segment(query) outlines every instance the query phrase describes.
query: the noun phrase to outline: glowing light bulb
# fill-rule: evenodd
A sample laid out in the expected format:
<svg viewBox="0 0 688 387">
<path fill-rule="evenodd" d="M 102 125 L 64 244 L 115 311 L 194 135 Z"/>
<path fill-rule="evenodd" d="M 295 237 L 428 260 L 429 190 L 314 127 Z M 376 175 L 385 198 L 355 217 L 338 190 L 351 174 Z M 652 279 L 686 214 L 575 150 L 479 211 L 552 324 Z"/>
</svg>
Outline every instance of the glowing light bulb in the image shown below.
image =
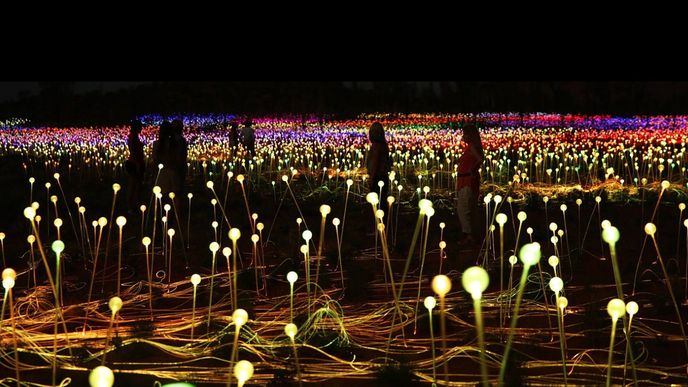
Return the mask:
<svg viewBox="0 0 688 387">
<path fill-rule="evenodd" d="M 665 180 L 661 182 L 661 188 L 664 190 L 668 189 L 670 186 L 671 185 L 669 181 Z"/>
<path fill-rule="evenodd" d="M 615 297 L 614 299 L 610 300 L 607 306 L 607 311 L 610 316 L 614 320 L 625 315 L 626 309 L 624 301 Z"/>
<path fill-rule="evenodd" d="M 125 225 L 127 221 L 125 217 L 124 216 L 120 216 L 116 218 L 116 223 L 119 227 L 123 227 Z"/>
<path fill-rule="evenodd" d="M 548 258 L 548 263 L 550 266 L 554 268 L 555 267 L 559 264 L 559 260 L 557 256 L 556 256 L 553 255 Z"/>
<path fill-rule="evenodd" d="M 220 245 L 216 242 L 212 242 L 209 244 L 209 248 L 212 253 L 216 253 L 220 248 Z"/>
<path fill-rule="evenodd" d="M 338 227 L 340 224 L 340 219 L 335 217 L 334 219 L 333 217 L 332 224 L 336 227 Z"/>
<path fill-rule="evenodd" d="M 114 383 L 114 374 L 108 367 L 102 366 L 98 366 L 91 371 L 89 375 L 89 381 L 90 387 L 112 387 Z"/>
<path fill-rule="evenodd" d="M 293 340 L 296 335 L 298 330 L 297 326 L 293 323 L 288 323 L 290 324 L 286 324 L 284 330 L 285 334 Z"/>
<path fill-rule="evenodd" d="M 120 310 L 121 310 L 123 302 L 121 298 L 116 296 L 114 297 L 113 297 L 109 300 L 108 305 L 113 314 L 115 314 Z"/>
<path fill-rule="evenodd" d="M 509 257 L 509 262 L 512 266 L 516 264 L 518 259 L 515 255 L 513 255 Z"/>
<path fill-rule="evenodd" d="M 603 240 L 609 244 L 614 244 L 620 239 L 620 235 L 619 230 L 615 227 L 611 225 L 603 229 L 602 234 Z"/>
<path fill-rule="evenodd" d="M 436 300 L 433 296 L 429 296 L 424 299 L 424 305 L 429 312 L 430 312 L 435 308 L 436 304 Z"/>
<path fill-rule="evenodd" d="M 426 214 L 429 210 L 429 209 L 433 208 L 433 202 L 427 199 L 421 199 L 418 204 L 420 209 L 420 211 L 422 214 Z"/>
<path fill-rule="evenodd" d="M 256 234 L 252 234 L 251 239 L 251 240 L 253 243 L 257 243 L 259 240 L 259 236 Z"/>
<path fill-rule="evenodd" d="M 566 297 L 562 296 L 560 297 L 559 298 L 558 304 L 557 306 L 563 311 L 568 305 L 568 300 Z"/>
<path fill-rule="evenodd" d="M 558 293 L 562 290 L 564 285 L 562 279 L 558 277 L 552 277 L 549 282 L 549 286 L 552 291 L 556 293 Z"/>
<path fill-rule="evenodd" d="M 567 210 L 567 206 L 566 204 L 562 204 L 560 207 L 560 209 L 563 213 L 564 212 Z"/>
<path fill-rule="evenodd" d="M 242 385 L 253 376 L 254 369 L 252 364 L 245 360 L 241 360 L 235 364 L 233 372 L 238 381 L 239 385 Z"/>
<path fill-rule="evenodd" d="M 502 213 L 498 213 L 495 218 L 495 219 L 500 226 L 503 226 L 507 221 L 507 217 L 506 215 Z"/>
<path fill-rule="evenodd" d="M 328 205 L 324 204 L 320 206 L 320 212 L 322 216 L 322 217 L 326 217 L 331 211 L 331 207 Z"/>
<path fill-rule="evenodd" d="M 302 233 L 302 237 L 306 242 L 307 244 L 312 238 L 312 233 L 310 230 L 306 230 Z"/>
<path fill-rule="evenodd" d="M 525 221 L 527 218 L 527 214 L 523 211 L 519 211 L 517 215 L 518 220 L 521 222 Z"/>
<path fill-rule="evenodd" d="M 557 230 L 558 226 L 556 223 L 552 222 L 553 223 L 550 223 L 549 227 L 550 231 L 554 232 L 555 231 Z"/>
<path fill-rule="evenodd" d="M 167 232 L 168 236 L 173 237 L 175 234 L 175 230 L 171 228 L 170 230 L 169 228 Z"/>
<path fill-rule="evenodd" d="M 142 238 L 142 244 L 146 247 L 150 245 L 151 243 L 151 239 L 149 237 L 146 237 Z"/>
<path fill-rule="evenodd" d="M 112 186 L 113 191 L 116 193 L 121 189 L 121 187 L 118 183 L 114 183 Z"/>
<path fill-rule="evenodd" d="M 379 203 L 378 194 L 375 192 L 369 192 L 366 197 L 366 201 L 372 205 L 376 205 Z"/>
<path fill-rule="evenodd" d="M 647 223 L 644 227 L 644 232 L 645 230 L 646 234 L 653 236 L 656 232 L 656 228 L 655 224 L 651 223 Z"/>
<path fill-rule="evenodd" d="M 433 291 L 441 297 L 444 297 L 451 289 L 451 280 L 445 275 L 436 275 L 433 279 L 431 284 Z"/>
<path fill-rule="evenodd" d="M 198 274 L 193 274 L 190 279 L 190 280 L 193 285 L 193 286 L 197 286 L 201 281 L 201 276 Z"/>
<path fill-rule="evenodd" d="M 231 228 L 228 234 L 230 240 L 235 241 L 239 239 L 241 235 L 241 233 L 239 229 L 237 228 Z"/>
<path fill-rule="evenodd" d="M 64 252 L 65 245 L 61 240 L 57 240 L 52 243 L 51 247 L 54 253 L 55 252 L 59 257 L 59 255 L 63 250 Z"/>
<path fill-rule="evenodd" d="M 61 218 L 56 218 L 53 222 L 54 226 L 59 228 L 60 227 L 63 225 L 63 222 Z"/>
<path fill-rule="evenodd" d="M 291 271 L 287 273 L 287 279 L 289 283 L 293 285 L 298 279 L 298 275 L 295 271 Z"/>
<path fill-rule="evenodd" d="M 26 207 L 23 213 L 26 218 L 30 220 L 33 220 L 35 216 L 36 216 L 35 211 L 32 207 Z"/>
<path fill-rule="evenodd" d="M 245 324 L 248 320 L 248 313 L 243 309 L 237 309 L 233 312 L 232 317 L 232 321 L 234 322 L 238 329 Z"/>
<path fill-rule="evenodd" d="M 631 301 L 627 303 L 625 308 L 627 313 L 631 316 L 631 317 L 637 313 L 639 309 L 639 305 L 634 301 Z"/>
<path fill-rule="evenodd" d="M 489 284 L 489 277 L 486 271 L 482 267 L 478 266 L 473 266 L 468 269 L 463 273 L 461 281 L 463 286 L 471 295 L 473 299 L 480 299 L 483 291 L 486 289 Z"/>
<path fill-rule="evenodd" d="M 531 266 L 537 264 L 541 257 L 541 251 L 539 243 L 535 242 L 524 245 L 519 252 L 519 257 L 524 266 Z"/>
</svg>

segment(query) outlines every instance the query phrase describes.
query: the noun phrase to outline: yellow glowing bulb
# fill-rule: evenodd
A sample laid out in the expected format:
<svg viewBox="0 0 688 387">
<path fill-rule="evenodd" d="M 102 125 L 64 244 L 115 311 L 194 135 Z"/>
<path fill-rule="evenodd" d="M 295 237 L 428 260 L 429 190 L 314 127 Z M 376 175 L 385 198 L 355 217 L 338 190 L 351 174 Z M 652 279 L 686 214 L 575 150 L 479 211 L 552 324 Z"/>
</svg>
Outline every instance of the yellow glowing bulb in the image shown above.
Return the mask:
<svg viewBox="0 0 688 387">
<path fill-rule="evenodd" d="M 163 207 L 164 211 L 170 211 L 171 207 L 169 204 L 165 204 Z"/>
<path fill-rule="evenodd" d="M 513 255 L 509 257 L 509 262 L 512 266 L 516 264 L 518 259 L 515 255 Z"/>
<path fill-rule="evenodd" d="M 242 385 L 253 376 L 254 369 L 252 364 L 246 360 L 242 360 L 237 362 L 233 369 L 234 375 L 237 379 L 240 385 Z"/>
<path fill-rule="evenodd" d="M 33 244 L 35 241 L 35 236 L 33 235 L 29 235 L 27 238 L 27 242 L 31 244 Z"/>
<path fill-rule="evenodd" d="M 559 258 L 553 255 L 548 258 L 548 264 L 552 267 L 554 268 L 555 267 L 559 264 Z"/>
<path fill-rule="evenodd" d="M 446 242 L 444 241 L 440 241 L 439 246 L 442 249 L 446 248 Z"/>
<path fill-rule="evenodd" d="M 160 194 L 161 194 L 161 187 L 157 186 L 154 186 L 152 190 L 153 192 L 156 196 Z"/>
<path fill-rule="evenodd" d="M 346 180 L 347 187 L 351 187 L 353 184 L 353 180 L 351 179 L 347 179 L 347 182 Z"/>
<path fill-rule="evenodd" d="M 556 293 L 560 292 L 563 288 L 563 281 L 561 278 L 557 277 L 552 277 L 549 282 L 549 286 L 552 291 Z"/>
<path fill-rule="evenodd" d="M 429 296 L 424 299 L 424 305 L 429 312 L 430 312 L 435 308 L 436 304 L 436 300 L 433 296 Z"/>
<path fill-rule="evenodd" d="M 560 207 L 560 209 L 563 213 L 564 212 L 568 209 L 567 208 L 566 204 L 562 204 Z"/>
<path fill-rule="evenodd" d="M 74 202 L 78 205 L 80 204 L 81 200 L 81 198 L 77 196 L 77 197 L 74 198 Z"/>
<path fill-rule="evenodd" d="M 220 246 L 217 242 L 212 242 L 209 244 L 209 248 L 211 252 L 215 253 L 219 250 Z"/>
<path fill-rule="evenodd" d="M 98 366 L 91 371 L 89 375 L 89 381 L 90 387 L 112 387 L 114 383 L 114 374 L 108 367 L 102 366 Z"/>
<path fill-rule="evenodd" d="M 625 304 L 623 300 L 617 298 L 613 298 L 615 299 L 610 300 L 607 306 L 607 311 L 610 316 L 614 321 L 620 317 L 624 316 L 626 311 Z"/>
<path fill-rule="evenodd" d="M 116 296 L 114 297 L 113 297 L 109 300 L 108 305 L 113 314 L 116 314 L 120 309 L 121 311 L 122 305 L 123 303 L 121 298 Z"/>
<path fill-rule="evenodd" d="M 248 313 L 243 309 L 237 309 L 233 312 L 232 316 L 232 320 L 238 328 L 239 328 L 245 324 L 248 320 Z"/>
<path fill-rule="evenodd" d="M 378 194 L 375 192 L 369 192 L 366 197 L 366 201 L 372 205 L 376 205 L 379 203 Z"/>
<path fill-rule="evenodd" d="M 57 240 L 53 242 L 51 246 L 52 250 L 59 256 L 59 254 L 63 251 L 64 251 L 65 246 L 63 242 L 61 240 Z"/>
<path fill-rule="evenodd" d="M 526 231 L 528 234 L 532 234 L 534 230 L 533 229 L 532 227 L 528 227 L 526 230 Z"/>
<path fill-rule="evenodd" d="M 557 306 L 563 311 L 568 305 L 568 300 L 567 298 L 562 296 L 563 297 L 559 297 L 558 305 Z"/>
<path fill-rule="evenodd" d="M 320 206 L 320 212 L 322 216 L 322 217 L 326 217 L 331 211 L 331 207 L 328 205 L 324 204 Z"/>
<path fill-rule="evenodd" d="M 310 230 L 306 230 L 302 233 L 302 237 L 308 244 L 308 241 L 310 241 L 312 237 L 312 232 Z"/>
<path fill-rule="evenodd" d="M 626 304 L 626 311 L 631 317 L 637 313 L 639 309 L 639 305 L 634 301 L 631 301 Z"/>
<path fill-rule="evenodd" d="M 528 267 L 537 264 L 541 257 L 541 251 L 539 243 L 535 242 L 531 243 L 525 245 L 521 248 L 519 253 L 519 257 L 524 266 Z"/>
<path fill-rule="evenodd" d="M 582 205 L 582 201 L 579 197 L 579 199 L 576 199 L 576 203 L 578 206 Z"/>
<path fill-rule="evenodd" d="M 50 198 L 50 200 L 52 203 L 56 203 L 58 199 L 56 195 L 52 195 Z"/>
<path fill-rule="evenodd" d="M 527 219 L 527 215 L 524 211 L 520 211 L 517 215 L 518 220 L 521 222 L 525 221 Z"/>
<path fill-rule="evenodd" d="M 678 206 L 679 210 L 681 211 L 685 210 L 686 206 L 686 204 L 684 203 L 680 203 Z"/>
<path fill-rule="evenodd" d="M 281 177 L 282 181 L 286 183 L 288 180 L 288 176 L 286 175 L 284 175 Z"/>
<path fill-rule="evenodd" d="M 615 227 L 611 225 L 605 228 L 604 227 L 602 234 L 603 240 L 609 244 L 614 244 L 620 239 L 620 235 L 619 230 Z"/>
<path fill-rule="evenodd" d="M 168 236 L 173 237 L 175 234 L 175 230 L 171 228 L 170 230 L 169 228 L 167 232 Z"/>
<path fill-rule="evenodd" d="M 420 212 L 423 214 L 428 214 L 426 213 L 430 210 L 429 209 L 433 208 L 433 202 L 427 199 L 421 199 L 418 204 L 420 209 Z"/>
<path fill-rule="evenodd" d="M 332 224 L 336 227 L 340 225 L 340 219 L 335 217 L 334 219 L 333 217 Z"/>
<path fill-rule="evenodd" d="M 143 212 L 145 212 L 147 207 L 145 205 L 141 205 L 140 207 L 140 211 Z"/>
<path fill-rule="evenodd" d="M 600 203 L 601 202 L 601 198 L 600 196 L 596 196 L 595 199 L 596 203 Z"/>
<path fill-rule="evenodd" d="M 500 213 L 496 215 L 495 219 L 500 226 L 503 226 L 507 221 L 507 217 L 505 214 L 501 213 Z"/>
<path fill-rule="evenodd" d="M 446 225 L 444 222 L 441 222 L 439 225 L 440 228 L 443 229 L 447 226 Z"/>
<path fill-rule="evenodd" d="M 254 243 L 257 243 L 259 240 L 259 236 L 257 234 L 253 234 L 251 237 L 251 241 Z"/>
<path fill-rule="evenodd" d="M 243 174 L 241 174 L 237 176 L 236 180 L 241 184 L 243 184 L 244 179 L 245 179 Z"/>
<path fill-rule="evenodd" d="M 256 227 L 258 231 L 262 231 L 264 228 L 264 224 L 262 223 L 258 223 Z"/>
<path fill-rule="evenodd" d="M 463 286 L 471 295 L 473 299 L 480 299 L 483 291 L 486 289 L 489 284 L 489 277 L 487 272 L 482 267 L 478 266 L 474 266 L 469 268 L 463 273 L 461 281 Z"/>
<path fill-rule="evenodd" d="M 170 192 L 168 195 L 169 198 L 173 200 L 175 197 L 176 196 L 174 192 Z"/>
<path fill-rule="evenodd" d="M 116 218 L 116 223 L 119 227 L 123 227 L 125 225 L 127 221 L 125 217 L 124 216 L 120 216 Z"/>
<path fill-rule="evenodd" d="M 653 236 L 656 232 L 656 228 L 655 224 L 651 223 L 647 223 L 644 227 L 644 232 L 645 230 L 646 234 Z"/>
<path fill-rule="evenodd" d="M 549 197 L 548 196 L 544 196 L 543 198 L 543 202 L 546 203 L 549 201 Z"/>
<path fill-rule="evenodd" d="M 298 225 L 301 225 L 302 221 L 302 218 L 297 218 L 296 221 Z"/>
<path fill-rule="evenodd" d="M 668 189 L 670 186 L 670 182 L 666 180 L 665 180 L 661 182 L 661 188 L 664 190 Z"/>
<path fill-rule="evenodd" d="M 286 324 L 284 330 L 285 334 L 293 340 L 295 336 L 297 333 L 298 329 L 296 325 L 292 323 L 288 323 L 290 324 Z"/>
<path fill-rule="evenodd" d="M 16 272 L 14 269 L 10 268 L 7 268 L 2 271 L 2 279 L 4 280 L 7 278 L 16 279 Z"/>
<path fill-rule="evenodd" d="M 197 286 L 201 281 L 201 276 L 198 274 L 193 274 L 190 280 L 193 285 L 193 286 Z"/>
<path fill-rule="evenodd" d="M 220 225 L 219 224 L 217 221 L 213 221 L 211 224 L 211 227 L 216 228 Z"/>
<path fill-rule="evenodd" d="M 15 284 L 15 279 L 8 277 L 9 278 L 4 278 L 2 281 L 2 285 L 5 290 L 8 290 L 13 288 Z"/>
<path fill-rule="evenodd" d="M 308 252 L 308 246 L 306 245 L 301 245 L 300 248 L 300 252 L 303 254 L 307 254 Z"/>
<path fill-rule="evenodd" d="M 231 249 L 228 247 L 226 247 L 222 249 L 222 254 L 227 258 L 229 258 L 231 254 Z"/>
<path fill-rule="evenodd" d="M 605 219 L 601 223 L 601 227 L 603 230 L 609 227 L 611 227 L 611 223 L 610 221 Z"/>
<path fill-rule="evenodd" d="M 32 207 L 35 211 L 36 210 L 40 207 L 40 204 L 37 202 L 33 202 L 31 205 L 31 209 Z"/>
<path fill-rule="evenodd" d="M 151 244 L 151 239 L 149 237 L 146 237 L 142 238 L 142 244 L 147 247 L 148 246 Z"/>
<path fill-rule="evenodd" d="M 237 228 L 231 228 L 228 234 L 230 240 L 235 241 L 239 239 L 241 235 L 241 233 L 239 229 Z"/>
<path fill-rule="evenodd" d="M 105 227 L 107 224 L 108 223 L 107 218 L 103 217 L 102 217 L 98 219 L 98 225 L 101 227 Z"/>
<path fill-rule="evenodd" d="M 112 188 L 115 193 L 119 191 L 121 188 L 121 187 L 118 183 L 114 183 L 112 186 Z"/>
<path fill-rule="evenodd" d="M 431 284 L 433 291 L 441 297 L 444 297 L 451 289 L 451 280 L 445 275 L 436 275 L 433 279 Z"/>
<path fill-rule="evenodd" d="M 495 195 L 493 199 L 496 205 L 497 204 L 498 204 L 502 202 L 502 197 L 499 195 Z"/>
<path fill-rule="evenodd" d="M 53 177 L 57 180 L 59 180 L 60 176 L 60 174 L 58 173 L 54 173 Z"/>
<path fill-rule="evenodd" d="M 187 196 L 188 199 L 192 199 L 193 198 L 193 194 L 192 193 L 188 193 Z"/>
<path fill-rule="evenodd" d="M 558 227 L 559 226 L 555 223 L 554 222 L 550 223 L 549 227 L 550 231 L 556 231 Z"/>
<path fill-rule="evenodd" d="M 387 201 L 390 205 L 394 203 L 395 202 L 395 198 L 391 195 L 387 197 Z"/>
<path fill-rule="evenodd" d="M 26 207 L 23 213 L 26 218 L 30 220 L 33 220 L 36 214 L 35 215 L 35 210 L 31 207 Z"/>
<path fill-rule="evenodd" d="M 217 203 L 217 200 L 213 198 L 212 200 L 211 198 L 211 203 L 214 207 Z"/>
</svg>

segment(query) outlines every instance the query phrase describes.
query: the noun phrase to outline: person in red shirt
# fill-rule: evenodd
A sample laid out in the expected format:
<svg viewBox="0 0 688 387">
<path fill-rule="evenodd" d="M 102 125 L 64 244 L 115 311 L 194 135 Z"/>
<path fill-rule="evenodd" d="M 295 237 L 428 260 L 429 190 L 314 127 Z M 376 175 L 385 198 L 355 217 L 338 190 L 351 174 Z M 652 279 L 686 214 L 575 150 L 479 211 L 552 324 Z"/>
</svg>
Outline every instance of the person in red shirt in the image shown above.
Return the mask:
<svg viewBox="0 0 688 387">
<path fill-rule="evenodd" d="M 459 243 L 462 245 L 470 245 L 476 243 L 477 217 L 477 203 L 480 187 L 480 175 L 479 170 L 482 164 L 484 157 L 484 153 L 478 129 L 474 124 L 464 124 L 462 140 L 464 144 L 463 149 L 463 153 L 458 162 L 458 172 L 456 188 L 457 194 L 457 211 L 463 235 Z"/>
</svg>

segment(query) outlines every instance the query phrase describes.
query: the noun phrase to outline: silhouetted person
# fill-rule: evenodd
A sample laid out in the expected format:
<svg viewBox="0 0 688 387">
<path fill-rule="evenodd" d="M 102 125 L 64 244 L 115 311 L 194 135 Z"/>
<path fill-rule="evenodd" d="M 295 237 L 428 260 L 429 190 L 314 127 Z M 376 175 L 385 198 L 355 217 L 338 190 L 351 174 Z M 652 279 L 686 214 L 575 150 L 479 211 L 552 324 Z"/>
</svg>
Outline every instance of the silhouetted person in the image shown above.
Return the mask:
<svg viewBox="0 0 688 387">
<path fill-rule="evenodd" d="M 238 132 L 238 124 L 236 121 L 232 121 L 230 125 L 229 132 L 229 143 L 230 147 L 235 148 L 238 146 L 239 137 Z"/>
<path fill-rule="evenodd" d="M 167 197 L 170 192 L 174 192 L 179 189 L 180 181 L 180 171 L 178 165 L 179 153 L 179 143 L 175 141 L 172 128 L 172 123 L 165 121 L 160 125 L 159 138 L 153 144 L 153 159 L 156 167 L 161 163 L 163 167 L 159 174 L 157 181 L 157 185 L 161 187 L 163 197 Z"/>
<path fill-rule="evenodd" d="M 129 153 L 129 157 L 125 164 L 125 168 L 128 175 L 128 182 L 127 199 L 128 211 L 130 215 L 136 212 L 138 208 L 140 198 L 140 194 L 145 172 L 145 162 L 143 148 L 143 144 L 138 136 L 142 130 L 142 123 L 136 120 L 131 123 L 130 131 L 127 142 Z"/>
<path fill-rule="evenodd" d="M 380 203 L 386 203 L 388 194 L 389 178 L 389 173 L 391 169 L 391 159 L 389 153 L 389 148 L 385 138 L 383 126 L 378 122 L 374 122 L 369 129 L 369 140 L 371 144 L 369 152 L 367 157 L 366 164 L 369 176 L 369 186 L 370 192 L 376 192 L 380 197 Z M 381 195 L 378 183 L 381 181 L 384 183 Z M 385 209 L 387 208 L 385 204 L 381 204 L 380 208 Z"/>
<path fill-rule="evenodd" d="M 250 156 L 253 156 L 255 153 L 255 138 L 254 129 L 252 128 L 252 124 L 251 120 L 246 120 L 242 131 L 243 141 L 244 146 L 247 150 Z"/>
<path fill-rule="evenodd" d="M 172 122 L 173 142 L 173 148 L 177 153 L 174 162 L 179 174 L 179 185 L 174 194 L 183 196 L 184 192 L 185 183 L 188 167 L 187 163 L 188 151 L 188 143 L 183 135 L 183 124 L 181 120 L 175 120 Z"/>
<path fill-rule="evenodd" d="M 484 157 L 484 153 L 478 129 L 475 125 L 470 123 L 463 126 L 463 153 L 458 162 L 458 171 L 456 188 L 457 192 L 457 211 L 463 234 L 459 243 L 468 246 L 476 244 L 477 216 L 477 206 L 480 187 L 480 175 L 479 170 L 482 164 Z"/>
</svg>

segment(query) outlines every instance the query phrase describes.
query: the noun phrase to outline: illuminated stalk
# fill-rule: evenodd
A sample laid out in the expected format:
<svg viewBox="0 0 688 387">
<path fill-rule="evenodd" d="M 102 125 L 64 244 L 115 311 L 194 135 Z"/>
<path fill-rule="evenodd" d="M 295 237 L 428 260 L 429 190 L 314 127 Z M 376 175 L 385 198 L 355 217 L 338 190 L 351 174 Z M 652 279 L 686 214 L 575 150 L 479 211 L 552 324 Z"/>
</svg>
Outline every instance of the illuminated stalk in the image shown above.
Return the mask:
<svg viewBox="0 0 688 387">
<path fill-rule="evenodd" d="M 513 337 L 517 323 L 519 310 L 525 285 L 527 281 L 528 273 L 531 266 L 539 261 L 541 254 L 539 244 L 535 243 L 528 244 L 522 247 L 519 254 L 523 267 L 522 275 L 519 283 L 519 287 L 515 304 L 513 316 L 511 320 L 508 338 L 504 353 L 500 370 L 498 385 L 503 385 L 503 382 L 509 355 L 513 340 Z"/>
<path fill-rule="evenodd" d="M 122 307 L 122 302 L 121 298 L 117 297 L 112 297 L 108 304 L 112 312 L 107 333 L 105 347 L 103 352 L 103 356 L 101 366 L 105 366 L 106 357 L 108 349 L 110 342 L 113 324 L 117 313 Z"/>
<path fill-rule="evenodd" d="M 216 242 L 212 242 L 210 245 L 210 249 L 212 253 L 212 258 L 211 275 L 210 280 L 209 297 L 209 301 L 207 326 L 209 329 L 211 320 L 212 300 L 213 296 L 214 274 L 215 266 L 216 254 L 219 249 L 219 244 Z"/>
</svg>

